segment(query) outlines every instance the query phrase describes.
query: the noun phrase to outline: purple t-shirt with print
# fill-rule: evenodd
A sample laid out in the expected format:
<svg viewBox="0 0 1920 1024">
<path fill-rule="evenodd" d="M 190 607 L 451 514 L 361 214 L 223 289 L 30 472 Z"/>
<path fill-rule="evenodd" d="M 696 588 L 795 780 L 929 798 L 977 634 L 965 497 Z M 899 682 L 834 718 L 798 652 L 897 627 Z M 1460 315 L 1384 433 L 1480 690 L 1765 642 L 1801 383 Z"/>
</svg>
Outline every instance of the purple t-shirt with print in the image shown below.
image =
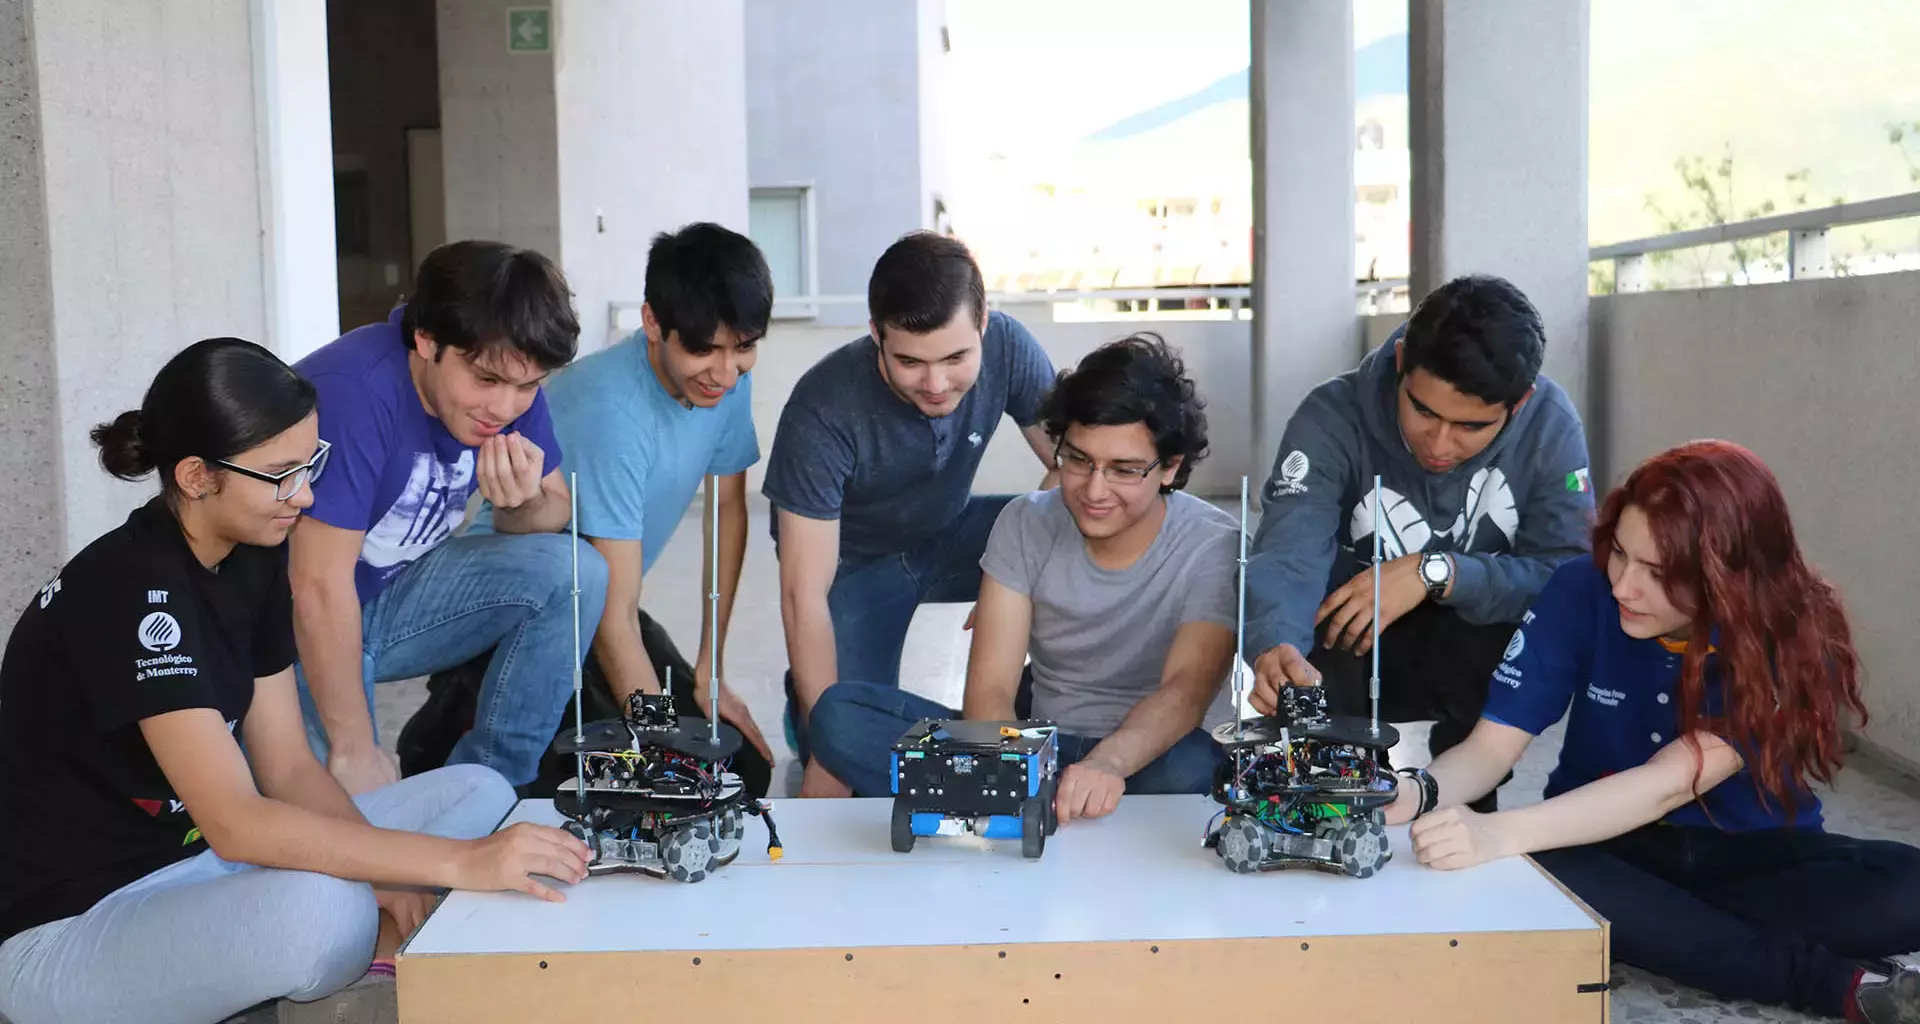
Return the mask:
<svg viewBox="0 0 1920 1024">
<path fill-rule="evenodd" d="M 372 602 L 401 571 L 445 540 L 462 521 L 470 497 L 477 488 L 474 472 L 476 448 L 462 444 L 425 408 L 411 378 L 400 327 L 404 306 L 395 308 L 387 321 L 356 328 L 301 360 L 294 367 L 317 388 L 320 436 L 332 445 L 325 471 L 313 484 L 314 502 L 305 514 L 335 527 L 366 533 L 354 577 L 362 606 Z M 506 429 L 523 434 L 544 452 L 543 475 L 562 464 L 543 389 L 526 412 Z"/>
</svg>

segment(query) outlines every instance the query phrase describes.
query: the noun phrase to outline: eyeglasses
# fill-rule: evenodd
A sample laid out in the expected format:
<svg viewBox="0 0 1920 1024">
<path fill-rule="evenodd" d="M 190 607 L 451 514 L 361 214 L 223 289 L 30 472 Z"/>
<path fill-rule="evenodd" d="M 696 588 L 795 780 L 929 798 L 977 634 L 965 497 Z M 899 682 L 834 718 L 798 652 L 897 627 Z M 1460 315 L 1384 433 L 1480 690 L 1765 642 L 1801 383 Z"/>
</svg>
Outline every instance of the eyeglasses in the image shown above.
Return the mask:
<svg viewBox="0 0 1920 1024">
<path fill-rule="evenodd" d="M 1144 466 L 1097 466 L 1095 462 L 1084 454 L 1076 451 L 1064 452 L 1057 446 L 1053 460 L 1056 468 L 1068 475 L 1078 478 L 1088 478 L 1098 469 L 1110 485 L 1134 485 L 1146 480 L 1162 460 L 1157 458 Z"/>
<path fill-rule="evenodd" d="M 275 498 L 282 501 L 290 499 L 309 483 L 319 478 L 330 453 L 330 443 L 323 439 L 319 441 L 318 447 L 314 455 L 307 463 L 276 473 L 271 474 L 255 470 L 224 460 L 214 460 L 216 464 L 244 476 L 276 485 Z"/>
</svg>

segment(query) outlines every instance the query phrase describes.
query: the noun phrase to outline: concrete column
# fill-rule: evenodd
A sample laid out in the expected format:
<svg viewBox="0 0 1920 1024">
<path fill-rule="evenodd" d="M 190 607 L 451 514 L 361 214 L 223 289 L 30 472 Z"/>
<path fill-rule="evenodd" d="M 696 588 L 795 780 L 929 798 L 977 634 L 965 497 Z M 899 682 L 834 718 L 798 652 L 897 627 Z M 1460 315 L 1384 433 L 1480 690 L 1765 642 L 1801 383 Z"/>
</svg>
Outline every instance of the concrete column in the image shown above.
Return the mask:
<svg viewBox="0 0 1920 1024">
<path fill-rule="evenodd" d="M 256 122 L 262 224 L 267 258 L 263 261 L 267 329 L 262 341 L 291 363 L 331 341 L 340 333 L 326 5 L 299 0 L 252 0 Z"/>
<path fill-rule="evenodd" d="M 0 411 L 9 443 L 0 457 L 16 486 L 0 517 L 0 602 L 13 609 L 74 551 L 116 525 L 155 488 L 152 482 L 122 484 L 104 474 L 88 437 L 90 427 L 138 404 L 158 367 L 192 341 L 223 334 L 271 342 L 268 326 L 254 48 L 253 0 L 166 0 L 119 6 L 92 0 L 0 0 L 0 110 L 9 134 L 0 159 L 0 291 L 7 313 L 0 331 L 7 369 Z"/>
<path fill-rule="evenodd" d="M 743 0 L 551 0 L 547 49 L 536 53 L 509 51 L 508 9 L 529 6 L 521 0 L 441 0 L 437 11 L 447 238 L 490 238 L 537 249 L 560 263 L 574 292 L 583 355 L 623 336 L 633 327 L 610 330 L 609 302 L 642 299 L 646 256 L 654 234 L 705 219 L 747 231 L 748 190 Z"/>
<path fill-rule="evenodd" d="M 1523 290 L 1540 310 L 1548 336 L 1545 368 L 1585 414 L 1588 407 L 1588 126 L 1589 0 L 1410 0 L 1410 127 L 1413 179 L 1411 288 L 1414 300 L 1453 277 L 1478 271 L 1506 277 Z"/>
<path fill-rule="evenodd" d="M 1354 365 L 1361 353 L 1355 295 L 1353 15 L 1350 0 L 1256 0 L 1252 5 L 1251 102 L 1254 214 L 1252 357 L 1254 462 L 1249 471 L 1256 490 L 1271 467 L 1284 427 L 1297 405 L 1314 386 Z"/>
<path fill-rule="evenodd" d="M 51 578 L 63 559 L 62 447 L 55 359 L 55 324 L 42 153 L 40 92 L 26 0 L 0 0 L 0 139 L 10 140 L 0 147 L 0 308 L 8 311 L 0 320 L 0 425 L 9 441 L 0 447 L 0 477 L 15 483 L 0 510 L 0 606 L 8 610 L 0 621 L 0 638 L 11 632 L 13 617 L 32 591 Z"/>
</svg>

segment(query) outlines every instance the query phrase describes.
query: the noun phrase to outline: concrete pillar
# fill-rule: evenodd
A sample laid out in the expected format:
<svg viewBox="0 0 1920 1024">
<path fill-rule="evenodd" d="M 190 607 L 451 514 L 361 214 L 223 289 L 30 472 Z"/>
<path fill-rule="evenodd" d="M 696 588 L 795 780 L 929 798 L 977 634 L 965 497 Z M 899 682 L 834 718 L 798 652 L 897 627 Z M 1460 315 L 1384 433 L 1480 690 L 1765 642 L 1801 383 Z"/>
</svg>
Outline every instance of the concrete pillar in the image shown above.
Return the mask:
<svg viewBox="0 0 1920 1024">
<path fill-rule="evenodd" d="M 255 105 L 263 242 L 266 258 L 263 263 L 267 329 L 262 341 L 291 363 L 334 339 L 340 332 L 327 20 L 325 5 L 304 0 L 251 0 Z"/>
<path fill-rule="evenodd" d="M 509 8 L 525 9 L 523 0 L 441 0 L 437 9 L 447 238 L 491 238 L 536 249 L 557 260 L 570 280 L 581 325 L 581 354 L 596 350 L 633 328 L 610 329 L 609 302 L 642 299 L 647 250 L 655 233 L 704 219 L 746 232 L 748 195 L 744 22 L 742 0 L 555 0 L 546 8 L 547 44 L 519 53 L 509 48 Z"/>
<path fill-rule="evenodd" d="M 269 234 L 312 255 L 312 242 L 274 222 L 278 209 L 298 209 L 331 225 L 331 181 L 320 175 L 320 193 L 305 195 L 283 161 L 263 163 L 263 136 L 275 131 L 283 141 L 307 138 L 307 125 L 281 131 L 286 113 L 313 114 L 311 101 L 289 106 L 256 90 L 278 81 L 278 97 L 326 98 L 324 30 L 298 40 L 301 58 L 280 63 L 286 38 L 313 24 L 308 0 L 163 0 L 113 5 L 99 0 L 0 0 L 0 180 L 0 351 L 5 357 L 0 413 L 9 442 L 0 453 L 0 466 L 17 485 L 0 512 L 0 607 L 15 609 L 72 553 L 119 523 L 155 486 L 116 482 L 99 467 L 89 428 L 139 404 L 156 370 L 182 348 L 205 337 L 232 334 L 288 351 L 269 310 L 300 319 L 299 306 L 280 301 L 300 288 L 324 311 L 335 304 L 330 280 L 278 265 L 290 248 L 262 246 Z M 276 152 L 305 160 L 310 153 L 294 145 Z M 268 29 L 261 18 L 283 14 L 281 29 Z M 11 611 L 0 619 L 0 633 L 11 629 Z"/>
<path fill-rule="evenodd" d="M 0 638 L 11 632 L 13 615 L 26 606 L 27 596 L 53 576 L 63 557 L 62 448 L 55 359 L 55 322 L 42 157 L 41 100 L 26 0 L 0 0 L 0 139 L 10 140 L 0 147 L 0 309 L 8 311 L 0 320 L 0 425 L 9 441 L 0 447 L 0 478 L 15 482 L 0 513 Z"/>
<path fill-rule="evenodd" d="M 1411 289 L 1414 301 L 1451 277 L 1474 272 L 1498 274 L 1516 283 L 1540 309 L 1547 335 L 1546 369 L 1585 414 L 1588 408 L 1588 124 L 1589 0 L 1410 0 L 1410 126 L 1413 188 Z"/>
<path fill-rule="evenodd" d="M 1252 357 L 1254 462 L 1250 470 L 1256 490 L 1271 467 L 1285 424 L 1307 392 L 1324 380 L 1354 366 L 1361 352 L 1355 294 L 1353 14 L 1350 0 L 1256 0 L 1252 5 L 1251 101 L 1254 214 Z"/>
</svg>

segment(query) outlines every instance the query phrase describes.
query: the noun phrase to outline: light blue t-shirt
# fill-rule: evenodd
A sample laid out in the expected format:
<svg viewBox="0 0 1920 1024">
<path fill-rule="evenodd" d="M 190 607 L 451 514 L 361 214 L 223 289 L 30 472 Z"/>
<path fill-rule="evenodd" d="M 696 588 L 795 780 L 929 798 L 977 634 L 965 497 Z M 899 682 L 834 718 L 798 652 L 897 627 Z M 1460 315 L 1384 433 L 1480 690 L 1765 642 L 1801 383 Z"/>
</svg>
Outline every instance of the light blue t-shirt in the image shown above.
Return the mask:
<svg viewBox="0 0 1920 1024">
<path fill-rule="evenodd" d="M 647 360 L 645 332 L 638 332 L 606 349 L 583 358 L 555 375 L 545 389 L 555 434 L 578 481 L 577 505 L 582 537 L 641 541 L 644 574 L 665 548 L 708 475 L 728 476 L 745 471 L 761 457 L 751 413 L 751 373 L 741 376 L 735 388 L 713 408 L 686 408 L 670 396 Z M 492 506 L 482 504 L 470 532 L 489 532 Z"/>
</svg>

